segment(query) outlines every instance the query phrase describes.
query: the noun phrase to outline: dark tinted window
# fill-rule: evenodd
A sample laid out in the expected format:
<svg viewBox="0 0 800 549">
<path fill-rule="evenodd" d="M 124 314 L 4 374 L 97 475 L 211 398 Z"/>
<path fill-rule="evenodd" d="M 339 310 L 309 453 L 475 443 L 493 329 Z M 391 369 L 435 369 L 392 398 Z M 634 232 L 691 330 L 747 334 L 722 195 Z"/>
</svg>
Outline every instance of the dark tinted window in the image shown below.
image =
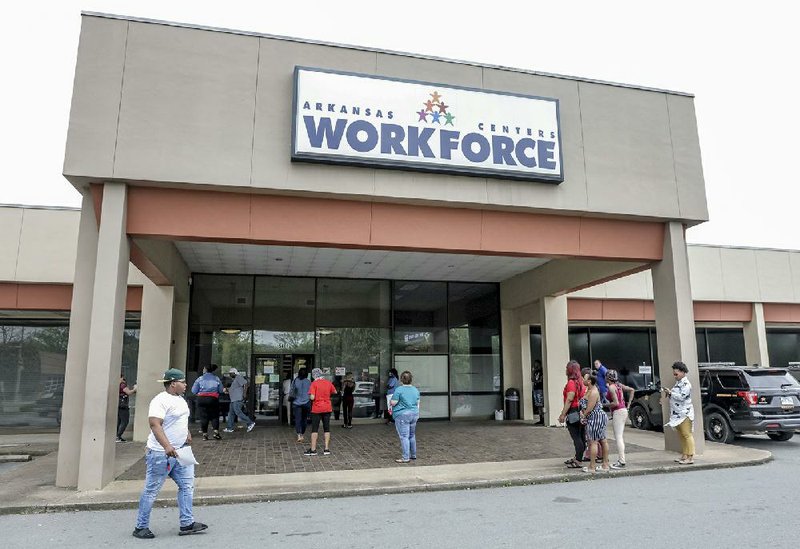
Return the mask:
<svg viewBox="0 0 800 549">
<path fill-rule="evenodd" d="M 706 336 L 708 344 L 708 362 L 730 362 L 739 365 L 743 365 L 747 364 L 746 360 L 743 329 L 706 329 Z"/>
<path fill-rule="evenodd" d="M 743 389 L 744 387 L 743 383 L 738 373 L 733 372 L 731 373 L 718 373 L 717 376 L 719 382 L 722 387 L 726 389 Z"/>
<path fill-rule="evenodd" d="M 436 353 L 447 352 L 448 335 L 447 330 L 447 283 L 440 282 L 395 281 L 393 285 L 394 329 L 395 351 L 405 353 Z"/>
<path fill-rule="evenodd" d="M 638 374 L 640 365 L 652 365 L 651 357 L 649 331 L 647 328 L 592 328 L 590 334 L 592 356 L 593 360 L 598 359 L 608 368 L 617 370 L 621 375 Z"/>
<path fill-rule="evenodd" d="M 373 280 L 319 279 L 317 285 L 317 325 L 324 327 L 390 327 L 390 287 L 388 281 Z"/>
<path fill-rule="evenodd" d="M 705 330 L 703 329 L 696 329 L 696 338 L 698 361 L 702 363 L 709 361 L 708 357 L 708 353 Z"/>
<path fill-rule="evenodd" d="M 755 390 L 760 389 L 779 389 L 783 386 L 800 387 L 794 377 L 782 370 L 766 370 L 757 372 L 749 372 L 745 373 L 746 378 L 751 388 Z"/>
<path fill-rule="evenodd" d="M 771 366 L 784 368 L 788 366 L 790 362 L 800 362 L 800 332 L 795 331 L 775 330 L 767 330 L 767 339 L 769 358 Z"/>
<path fill-rule="evenodd" d="M 587 367 L 591 366 L 589 351 L 588 328 L 573 328 L 569 330 L 569 345 L 570 359 L 573 359 L 579 362 L 582 367 Z"/>
</svg>

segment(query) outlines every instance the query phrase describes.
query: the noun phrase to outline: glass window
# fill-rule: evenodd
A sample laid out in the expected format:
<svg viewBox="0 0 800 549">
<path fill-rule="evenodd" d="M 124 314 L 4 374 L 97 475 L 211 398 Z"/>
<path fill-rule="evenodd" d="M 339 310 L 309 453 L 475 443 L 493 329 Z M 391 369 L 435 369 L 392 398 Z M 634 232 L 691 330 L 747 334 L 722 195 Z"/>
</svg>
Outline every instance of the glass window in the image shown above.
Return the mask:
<svg viewBox="0 0 800 549">
<path fill-rule="evenodd" d="M 451 391 L 479 392 L 494 391 L 500 391 L 502 386 L 500 358 L 499 354 L 486 354 L 482 355 L 470 354 L 452 354 L 450 358 L 451 378 Z"/>
<path fill-rule="evenodd" d="M 800 362 L 800 331 L 794 331 L 774 329 L 768 329 L 766 333 L 770 366 L 784 368 L 788 367 L 790 362 Z"/>
<path fill-rule="evenodd" d="M 743 389 L 744 385 L 738 373 L 718 373 L 717 377 L 722 387 L 726 389 Z"/>
<path fill-rule="evenodd" d="M 495 410 L 502 409 L 503 405 L 501 395 L 497 394 L 486 395 L 464 394 L 460 394 L 451 396 L 451 418 L 477 418 L 488 419 L 493 417 Z"/>
<path fill-rule="evenodd" d="M 315 335 L 314 331 L 285 331 L 253 330 L 253 353 L 313 353 L 315 349 Z"/>
<path fill-rule="evenodd" d="M 69 333 L 68 320 L 62 318 L 42 320 L 12 320 L 0 325 L 0 427 L 25 427 L 26 431 L 57 431 L 60 426 Z M 137 381 L 138 342 L 139 334 L 138 323 L 129 318 L 124 328 L 120 371 L 131 386 Z M 132 424 L 135 407 L 135 397 L 130 402 Z"/>
<path fill-rule="evenodd" d="M 502 385 L 500 351 L 500 329 L 497 284 L 486 284 L 451 283 L 449 286 L 448 307 L 451 390 L 456 391 L 482 392 L 491 391 L 500 391 Z"/>
<path fill-rule="evenodd" d="M 588 328 L 569 328 L 569 343 L 570 359 L 578 361 L 582 367 L 589 367 L 591 362 L 589 352 L 589 341 Z"/>
<path fill-rule="evenodd" d="M 253 311 L 253 328 L 273 332 L 315 332 L 315 279 L 309 278 L 259 276 L 255 278 L 255 293 Z"/>
<path fill-rule="evenodd" d="M 395 329 L 394 340 L 396 352 L 417 353 L 447 352 L 447 284 L 443 282 L 417 282 L 395 281 L 393 289 L 394 323 Z"/>
<path fill-rule="evenodd" d="M 800 388 L 800 385 L 794 377 L 784 371 L 764 368 L 760 371 L 751 371 L 744 374 L 749 383 L 749 387 L 753 390 L 766 389 L 781 389 L 788 388 L 795 389 Z"/>
<path fill-rule="evenodd" d="M 449 397 L 445 395 L 444 396 L 422 395 L 420 399 L 420 418 L 425 419 L 447 419 L 449 410 Z"/>
<path fill-rule="evenodd" d="M 697 346 L 698 362 L 702 363 L 709 362 L 708 354 L 708 350 L 706 338 L 706 334 L 704 329 L 696 329 L 696 342 Z"/>
<path fill-rule="evenodd" d="M 388 281 L 372 280 L 320 279 L 317 284 L 317 325 L 324 327 L 390 327 L 390 285 Z"/>
<path fill-rule="evenodd" d="M 638 373 L 638 365 L 651 365 L 651 356 L 649 332 L 647 328 L 592 328 L 590 336 L 591 340 L 591 353 L 594 360 L 598 359 L 610 369 L 616 369 L 622 376 L 631 373 Z"/>
<path fill-rule="evenodd" d="M 400 374 L 406 370 L 411 371 L 413 378 L 412 384 L 418 388 L 421 393 L 441 392 L 448 393 L 448 357 L 444 355 L 396 355 L 394 361 L 394 366 Z"/>
<path fill-rule="evenodd" d="M 342 373 L 352 372 L 356 382 L 363 382 L 356 387 L 360 394 L 368 394 L 371 400 L 373 388 L 380 388 L 380 373 L 388 370 L 390 366 L 391 349 L 390 330 L 386 328 L 325 328 L 319 330 L 319 365 L 323 368 L 329 368 L 335 379 L 334 383 L 338 386 L 343 377 Z M 361 407 L 366 407 L 367 401 L 365 396 Z"/>
<path fill-rule="evenodd" d="M 228 329 L 249 327 L 252 323 L 253 287 L 253 276 L 210 275 L 196 274 L 192 276 L 192 292 L 190 312 L 190 323 L 217 326 L 221 328 Z"/>
<path fill-rule="evenodd" d="M 747 364 L 746 360 L 743 329 L 714 329 L 708 328 L 706 332 L 709 353 L 708 362 L 730 362 L 739 365 L 743 365 Z"/>
</svg>

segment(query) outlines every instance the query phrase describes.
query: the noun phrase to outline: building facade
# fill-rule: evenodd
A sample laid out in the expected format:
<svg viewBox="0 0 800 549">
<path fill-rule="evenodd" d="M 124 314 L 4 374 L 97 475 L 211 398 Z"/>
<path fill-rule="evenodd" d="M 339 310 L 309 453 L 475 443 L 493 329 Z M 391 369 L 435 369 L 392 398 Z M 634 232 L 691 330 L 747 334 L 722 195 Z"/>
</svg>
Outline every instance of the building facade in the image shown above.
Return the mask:
<svg viewBox="0 0 800 549">
<path fill-rule="evenodd" d="M 335 377 L 344 369 L 356 372 L 366 393 L 382 383 L 387 368 L 410 369 L 423 386 L 432 418 L 480 417 L 498 406 L 504 389 L 517 386 L 530 403 L 530 326 L 539 325 L 549 423 L 554 424 L 565 364 L 570 356 L 570 314 L 598 315 L 581 304 L 592 297 L 581 294 L 571 302 L 566 295 L 639 272 L 651 276 L 641 301 L 642 316 L 658 331 L 658 367 L 665 370 L 677 358 L 696 366 L 697 342 L 685 229 L 708 218 L 692 96 L 685 94 L 404 54 L 97 14 L 83 14 L 63 174 L 84 196 L 77 231 L 63 392 L 58 485 L 97 489 L 112 479 L 117 376 L 123 354 L 130 262 L 142 276 L 138 363 L 139 399 L 147 400 L 161 389 L 155 380 L 168 365 L 194 371 L 213 360 L 245 367 L 260 386 L 258 401 L 266 413 L 282 377 L 313 360 Z M 135 417 L 136 436 L 146 433 L 146 417 Z"/>
</svg>

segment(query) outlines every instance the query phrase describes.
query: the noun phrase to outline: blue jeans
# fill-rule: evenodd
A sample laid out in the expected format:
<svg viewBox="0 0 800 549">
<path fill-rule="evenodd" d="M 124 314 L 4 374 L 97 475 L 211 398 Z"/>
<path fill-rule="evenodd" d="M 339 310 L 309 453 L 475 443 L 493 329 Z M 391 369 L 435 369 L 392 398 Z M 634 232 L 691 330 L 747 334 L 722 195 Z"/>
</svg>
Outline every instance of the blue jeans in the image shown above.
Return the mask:
<svg viewBox="0 0 800 549">
<path fill-rule="evenodd" d="M 244 404 L 243 400 L 237 401 L 231 401 L 227 419 L 227 428 L 232 431 L 234 424 L 234 417 L 238 417 L 240 420 L 244 421 L 246 425 L 252 424 L 252 419 L 245 414 L 243 410 Z"/>
<path fill-rule="evenodd" d="M 194 487 L 194 465 L 182 466 L 175 458 L 167 457 L 165 453 L 147 449 L 145 458 L 146 464 L 146 476 L 144 488 L 140 497 L 136 528 L 148 528 L 152 507 L 163 484 L 168 476 L 177 484 L 178 488 L 177 500 L 181 526 L 190 526 L 193 522 L 192 504 Z"/>
<path fill-rule="evenodd" d="M 402 456 L 403 460 L 408 460 L 411 458 L 416 458 L 417 451 L 415 434 L 416 426 L 419 416 L 418 412 L 403 412 L 394 416 L 395 427 L 400 440 Z"/>
<path fill-rule="evenodd" d="M 293 410 L 295 422 L 295 427 L 297 435 L 302 435 L 306 432 L 311 405 L 311 402 L 299 405 L 293 404 Z"/>
</svg>

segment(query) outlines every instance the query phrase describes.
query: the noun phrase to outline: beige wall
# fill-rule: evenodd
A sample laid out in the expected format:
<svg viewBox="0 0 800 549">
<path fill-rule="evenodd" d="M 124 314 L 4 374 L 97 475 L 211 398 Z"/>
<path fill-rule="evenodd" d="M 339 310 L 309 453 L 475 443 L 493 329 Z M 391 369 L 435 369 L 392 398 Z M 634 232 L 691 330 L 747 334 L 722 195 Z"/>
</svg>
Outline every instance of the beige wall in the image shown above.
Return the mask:
<svg viewBox="0 0 800 549">
<path fill-rule="evenodd" d="M 692 296 L 694 301 L 721 301 L 775 303 L 800 303 L 800 251 L 726 247 L 699 245 L 689 245 L 688 250 Z M 606 299 L 653 299 L 652 280 L 650 270 L 571 293 L 570 297 Z"/>
<path fill-rule="evenodd" d="M 172 185 L 198 184 L 287 192 L 307 192 L 408 201 L 428 201 L 495 208 L 530 209 L 700 221 L 708 218 L 693 101 L 690 96 L 479 66 L 375 51 L 84 15 L 77 65 L 64 168 L 65 174 L 78 185 L 90 180 L 119 179 L 168 183 Z M 290 162 L 292 85 L 295 64 L 393 77 L 559 98 L 565 179 L 560 185 Z"/>
<path fill-rule="evenodd" d="M 73 283 L 77 249 L 80 209 L 45 208 L 10 206 L 0 206 L 0 282 L 68 284 Z M 141 285 L 146 277 L 134 266 L 129 265 L 128 285 Z"/>
</svg>

